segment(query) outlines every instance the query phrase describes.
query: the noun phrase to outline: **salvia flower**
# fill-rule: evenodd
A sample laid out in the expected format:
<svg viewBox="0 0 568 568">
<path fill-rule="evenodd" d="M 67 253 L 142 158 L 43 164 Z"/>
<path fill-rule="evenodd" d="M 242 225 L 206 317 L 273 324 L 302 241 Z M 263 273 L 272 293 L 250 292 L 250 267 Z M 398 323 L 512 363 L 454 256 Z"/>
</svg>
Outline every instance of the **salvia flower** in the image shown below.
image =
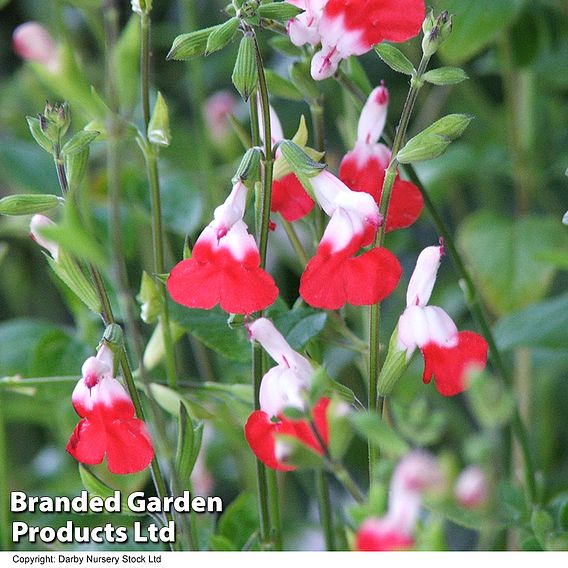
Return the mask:
<svg viewBox="0 0 568 568">
<path fill-rule="evenodd" d="M 30 235 L 33 240 L 43 248 L 47 250 L 53 259 L 57 262 L 59 255 L 59 246 L 54 242 L 41 235 L 42 229 L 55 226 L 55 224 L 52 220 L 45 216 L 40 214 L 34 214 L 30 223 Z"/>
<path fill-rule="evenodd" d="M 417 35 L 423 22 L 425 9 L 423 0 L 294 0 L 290 2 L 306 11 L 288 23 L 288 32 L 293 43 L 299 45 L 307 43 L 315 46 L 321 42 L 321 49 L 312 58 L 311 76 L 316 80 L 321 80 L 331 76 L 335 73 L 341 60 L 353 55 L 361 55 L 367 52 L 376 44 L 384 40 L 399 42 L 405 41 Z"/>
<path fill-rule="evenodd" d="M 385 126 L 389 98 L 388 89 L 382 85 L 373 90 L 364 106 L 359 119 L 357 139 L 354 149 L 347 153 L 340 164 L 339 177 L 352 191 L 362 191 L 371 194 L 378 205 L 380 203 L 385 173 L 391 158 L 391 150 L 386 146 L 378 142 Z M 412 183 L 404 180 L 397 174 L 392 190 L 386 222 L 386 232 L 407 227 L 413 224 L 419 216 L 423 207 L 423 200 L 419 189 Z"/>
<path fill-rule="evenodd" d="M 49 71 L 56 74 L 60 69 L 60 58 L 56 44 L 46 28 L 37 22 L 31 21 L 20 25 L 14 30 L 12 37 L 13 48 L 17 55 L 27 61 L 35 62 L 41 64 Z"/>
<path fill-rule="evenodd" d="M 409 283 L 407 294 L 407 306 L 398 322 L 398 348 L 406 350 L 408 359 L 416 348 L 420 349 L 424 358 L 423 381 L 428 384 L 434 375 L 437 390 L 444 396 L 453 396 L 465 390 L 468 373 L 474 368 L 483 369 L 487 360 L 488 344 L 480 334 L 469 331 L 458 332 L 456 325 L 448 314 L 440 307 L 427 305 L 432 292 L 443 252 L 443 246 L 432 246 L 423 250 L 418 258 L 416 266 Z"/>
<path fill-rule="evenodd" d="M 223 90 L 213 93 L 205 102 L 203 115 L 207 128 L 208 132 L 213 140 L 218 143 L 222 142 L 225 137 L 229 135 L 230 129 L 229 117 L 236 111 L 238 101 L 234 95 L 228 91 Z"/>
<path fill-rule="evenodd" d="M 69 440 L 66 450 L 81 463 L 90 464 L 100 464 L 106 455 L 109 471 L 116 474 L 126 474 L 138 472 L 146 468 L 152 460 L 154 455 L 152 443 L 144 422 L 135 417 L 135 408 L 129 396 L 118 380 L 113 377 L 113 359 L 111 349 L 103 345 L 95 357 L 89 357 L 82 366 L 82 377 L 77 384 L 72 395 L 72 403 L 77 413 L 81 418 Z"/>
<path fill-rule="evenodd" d="M 361 525 L 356 536 L 356 549 L 360 551 L 383 551 L 406 550 L 414 546 L 414 533 L 422 505 L 423 495 L 428 492 L 437 490 L 444 484 L 444 478 L 440 466 L 431 454 L 420 450 L 416 450 L 403 457 L 397 465 L 391 479 L 389 490 L 388 508 L 386 514 L 380 518 L 369 518 Z"/>
<path fill-rule="evenodd" d="M 245 436 L 254 454 L 267 466 L 277 470 L 288 471 L 296 468 L 285 463 L 285 444 L 278 444 L 277 434 L 284 434 L 292 436 L 322 455 L 325 451 L 307 419 L 292 420 L 283 415 L 286 409 L 293 408 L 303 412 L 307 411 L 306 396 L 314 371 L 309 361 L 299 353 L 293 350 L 269 319 L 260 318 L 247 327 L 251 340 L 258 341 L 277 364 L 265 374 L 262 380 L 259 394 L 260 408 L 251 414 L 245 426 Z M 321 399 L 312 409 L 313 423 L 317 429 L 319 438 L 328 444 L 328 428 L 326 415 L 329 399 Z"/>
<path fill-rule="evenodd" d="M 210 309 L 218 304 L 228 313 L 247 314 L 266 308 L 275 301 L 278 295 L 278 290 L 271 276 L 260 267 L 260 255 L 253 236 L 248 233 L 247 226 L 243 220 L 246 204 L 247 188 L 239 181 L 234 186 L 230 194 L 222 205 L 216 208 L 213 221 L 206 227 L 198 238 L 193 249 L 191 258 L 183 260 L 173 268 L 167 281 L 167 289 L 173 300 L 187 307 L 194 308 Z"/>
<path fill-rule="evenodd" d="M 396 257 L 387 249 L 375 247 L 355 257 L 359 250 L 371 244 L 381 220 L 377 205 L 369 194 L 358 192 L 354 192 L 330 172 L 324 170 L 310 180 L 317 200 L 324 211 L 331 217 L 314 257 L 309 262 L 301 278 L 300 287 L 300 294 L 305 301 L 312 306 L 327 309 L 337 309 L 348 303 L 355 305 L 369 305 L 379 302 L 391 293 L 397 285 L 401 275 L 401 267 Z"/>
</svg>

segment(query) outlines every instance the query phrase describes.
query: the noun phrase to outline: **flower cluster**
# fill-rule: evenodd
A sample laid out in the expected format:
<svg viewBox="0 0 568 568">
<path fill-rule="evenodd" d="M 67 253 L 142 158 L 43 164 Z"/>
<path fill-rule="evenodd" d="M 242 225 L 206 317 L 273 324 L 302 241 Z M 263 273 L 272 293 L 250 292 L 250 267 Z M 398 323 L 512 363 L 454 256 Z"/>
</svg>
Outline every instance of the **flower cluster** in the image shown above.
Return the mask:
<svg viewBox="0 0 568 568">
<path fill-rule="evenodd" d="M 423 0 L 412 0 L 404 2 L 404 9 L 400 5 L 399 0 L 286 0 L 291 4 L 303 9 L 304 12 L 288 22 L 287 28 L 292 43 L 299 46 L 309 44 L 315 47 L 321 44 L 321 48 L 313 57 L 311 67 L 311 75 L 316 81 L 331 77 L 337 70 L 339 63 L 351 55 L 361 55 L 369 51 L 374 45 L 386 40 L 396 42 L 403 42 L 417 35 L 424 18 L 425 9 Z"/>
<path fill-rule="evenodd" d="M 428 452 L 416 450 L 404 456 L 398 464 L 391 478 L 387 511 L 384 517 L 367 519 L 358 530 L 356 537 L 356 549 L 360 551 L 389 551 L 410 549 L 414 544 L 414 532 L 421 508 L 423 495 L 428 492 L 440 489 L 444 482 L 443 472 L 435 459 Z"/>
<path fill-rule="evenodd" d="M 109 347 L 103 345 L 99 350 L 96 357 L 89 357 L 82 366 L 82 377 L 77 384 L 72 395 L 72 402 L 76 412 L 81 418 L 67 444 L 67 451 L 82 464 L 100 464 L 106 455 L 108 467 L 111 473 L 120 474 L 134 473 L 147 468 L 154 456 L 152 442 L 143 421 L 135 417 L 135 408 L 130 398 L 121 384 L 113 375 L 113 354 Z"/>
</svg>

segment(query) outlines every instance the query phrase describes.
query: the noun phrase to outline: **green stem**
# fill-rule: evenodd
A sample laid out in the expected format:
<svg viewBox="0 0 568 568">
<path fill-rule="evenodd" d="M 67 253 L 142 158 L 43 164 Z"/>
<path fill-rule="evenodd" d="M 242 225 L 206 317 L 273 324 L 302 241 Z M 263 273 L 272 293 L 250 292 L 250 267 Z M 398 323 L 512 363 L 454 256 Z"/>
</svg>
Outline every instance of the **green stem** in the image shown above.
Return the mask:
<svg viewBox="0 0 568 568">
<path fill-rule="evenodd" d="M 291 245 L 303 269 L 307 265 L 309 260 L 302 244 L 292 224 L 281 217 L 281 222 L 284 229 L 286 233 Z"/>
<path fill-rule="evenodd" d="M 332 512 L 329 491 L 329 486 L 325 471 L 323 469 L 316 472 L 316 480 L 318 493 L 320 522 L 322 524 L 326 548 L 329 552 L 335 550 L 335 543 Z"/>
<path fill-rule="evenodd" d="M 375 239 L 375 246 L 383 247 L 384 243 L 388 210 L 391 196 L 399 165 L 396 157 L 403 144 L 410 119 L 421 85 L 421 78 L 429 62 L 429 57 L 423 56 L 417 71 L 416 78 L 413 78 L 403 109 L 391 150 L 391 159 L 385 175 L 379 208 L 383 221 L 377 232 Z M 380 367 L 379 358 L 380 326 L 380 302 L 371 306 L 370 313 L 369 354 L 369 379 L 368 404 L 371 412 L 379 412 L 379 401 L 377 385 Z M 374 467 L 377 457 L 377 451 L 369 441 L 368 449 L 369 455 L 369 482 L 372 482 L 374 474 Z"/>
<path fill-rule="evenodd" d="M 282 520 L 280 508 L 280 503 L 277 473 L 275 470 L 269 469 L 266 470 L 267 476 L 269 496 L 270 518 L 274 527 L 274 546 L 275 550 L 279 551 L 283 550 L 283 539 Z"/>
<path fill-rule="evenodd" d="M 149 14 L 143 12 L 140 17 L 141 31 L 140 64 L 141 82 L 141 95 L 143 111 L 143 134 L 144 140 L 143 151 L 146 164 L 148 181 L 150 189 L 152 216 L 152 226 L 154 261 L 154 269 L 157 274 L 165 273 L 164 249 L 164 231 L 162 221 L 160 186 L 158 170 L 157 151 L 148 140 L 147 135 L 148 126 L 150 121 L 150 84 L 149 80 L 150 68 L 150 27 L 151 23 Z M 162 329 L 166 363 L 166 373 L 168 384 L 173 390 L 177 389 L 177 379 L 174 350 L 169 318 L 168 295 L 165 287 L 161 284 L 160 289 L 162 297 L 162 310 L 159 320 Z"/>
<path fill-rule="evenodd" d="M 365 498 L 361 491 L 349 474 L 346 468 L 341 463 L 335 462 L 329 462 L 328 466 L 335 476 L 336 478 L 343 486 L 358 504 L 362 504 L 365 503 Z"/>
<path fill-rule="evenodd" d="M 6 422 L 4 414 L 3 401 L 0 401 L 0 498 L 0 550 L 6 551 L 10 550 L 12 543 L 10 535 L 10 530 L 11 524 L 10 519 L 9 496 L 9 485 L 8 474 L 9 468 L 6 429 Z"/>
<path fill-rule="evenodd" d="M 312 124 L 314 135 L 314 139 L 315 149 L 320 152 L 325 152 L 325 122 L 323 100 L 323 94 L 318 99 L 310 102 L 310 112 L 312 120 Z M 317 241 L 321 240 L 325 226 L 325 213 L 322 209 L 318 207 L 315 212 L 315 226 Z"/>
</svg>

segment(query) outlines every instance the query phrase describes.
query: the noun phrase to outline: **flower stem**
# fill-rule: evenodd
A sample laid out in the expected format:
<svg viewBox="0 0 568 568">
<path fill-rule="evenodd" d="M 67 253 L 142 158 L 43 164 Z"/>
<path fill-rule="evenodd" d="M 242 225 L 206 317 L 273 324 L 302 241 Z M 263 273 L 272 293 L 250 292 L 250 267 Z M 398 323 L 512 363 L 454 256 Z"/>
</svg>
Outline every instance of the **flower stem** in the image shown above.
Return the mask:
<svg viewBox="0 0 568 568">
<path fill-rule="evenodd" d="M 383 221 L 377 232 L 374 245 L 380 247 L 384 245 L 389 204 L 399 164 L 396 157 L 403 144 L 410 119 L 422 82 L 421 78 L 428 64 L 430 57 L 423 55 L 415 77 L 412 81 L 403 109 L 400 120 L 392 146 L 390 162 L 385 175 L 379 208 Z M 383 404 L 379 401 L 377 385 L 380 367 L 379 362 L 380 318 L 380 302 L 371 306 L 370 314 L 369 353 L 369 379 L 368 404 L 371 412 L 382 412 Z M 369 482 L 372 482 L 374 474 L 374 467 L 377 457 L 377 450 L 369 443 L 368 447 L 369 455 Z"/>
<path fill-rule="evenodd" d="M 318 493 L 320 522 L 322 525 L 327 550 L 331 551 L 335 550 L 335 543 L 332 512 L 329 491 L 329 486 L 325 471 L 323 469 L 316 472 L 316 480 Z"/>
<path fill-rule="evenodd" d="M 282 523 L 282 519 L 280 509 L 280 504 L 277 471 L 270 469 L 266 469 L 269 493 L 270 518 L 274 527 L 274 548 L 279 551 L 283 550 Z"/>
<path fill-rule="evenodd" d="M 141 95 L 143 111 L 143 135 L 145 144 L 142 145 L 151 197 L 153 246 L 154 256 L 154 269 L 157 274 L 165 273 L 164 248 L 164 231 L 162 221 L 160 186 L 158 168 L 157 151 L 148 140 L 147 131 L 150 120 L 150 84 L 149 80 L 150 66 L 150 14 L 143 12 L 140 17 L 141 31 L 140 64 L 141 74 Z M 170 325 L 167 292 L 164 286 L 160 284 L 160 289 L 162 297 L 162 310 L 159 320 L 162 329 L 165 352 L 167 381 L 170 388 L 177 389 L 177 378 L 173 345 Z"/>
</svg>

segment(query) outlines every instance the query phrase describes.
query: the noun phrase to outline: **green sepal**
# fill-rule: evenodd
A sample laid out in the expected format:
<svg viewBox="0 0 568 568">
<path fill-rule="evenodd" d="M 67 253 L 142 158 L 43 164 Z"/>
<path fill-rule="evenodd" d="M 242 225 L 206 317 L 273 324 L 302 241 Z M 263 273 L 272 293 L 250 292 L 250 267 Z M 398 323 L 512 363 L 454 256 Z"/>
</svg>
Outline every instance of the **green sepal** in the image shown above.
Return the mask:
<svg viewBox="0 0 568 568">
<path fill-rule="evenodd" d="M 378 395 L 383 396 L 389 396 L 397 383 L 408 367 L 410 359 L 407 360 L 407 354 L 406 350 L 402 349 L 398 346 L 398 325 L 393 332 L 390 339 L 387 355 L 378 378 Z"/>
<path fill-rule="evenodd" d="M 442 67 L 428 71 L 421 76 L 423 80 L 432 84 L 439 85 L 452 85 L 457 84 L 469 78 L 463 69 L 456 67 Z"/>
<path fill-rule="evenodd" d="M 7 215 L 12 216 L 25 215 L 45 212 L 62 203 L 63 199 L 55 195 L 49 194 L 20 194 L 16 195 L 11 195 L 0 199 L 0 215 Z"/>
<path fill-rule="evenodd" d="M 50 154 L 54 153 L 53 152 L 53 145 L 51 141 L 43 132 L 41 127 L 39 118 L 30 116 L 27 116 L 26 118 L 28 125 L 30 131 L 33 137 L 40 147 Z"/>
<path fill-rule="evenodd" d="M 254 147 L 246 151 L 232 180 L 233 185 L 240 181 L 244 183 L 251 189 L 255 182 L 259 180 L 260 172 L 261 149 Z"/>
<path fill-rule="evenodd" d="M 155 281 L 146 271 L 143 271 L 141 281 L 139 293 L 136 298 L 141 305 L 140 310 L 140 316 L 143 322 L 147 324 L 152 324 L 156 322 L 163 310 L 163 298 L 159 291 Z"/>
<path fill-rule="evenodd" d="M 259 6 L 257 13 L 262 18 L 279 21 L 286 22 L 291 19 L 304 12 L 304 10 L 286 2 L 275 2 Z"/>
<path fill-rule="evenodd" d="M 204 54 L 207 55 L 223 48 L 232 40 L 239 26 L 239 19 L 235 17 L 215 27 L 208 37 Z"/>
<path fill-rule="evenodd" d="M 452 141 L 461 136 L 473 118 L 471 115 L 459 114 L 451 114 L 440 119 L 411 139 L 406 144 L 399 152 L 396 157 L 399 163 L 403 164 L 427 160 L 435 158 L 441 155 L 447 148 Z"/>
<path fill-rule="evenodd" d="M 169 123 L 169 115 L 167 105 L 161 93 L 158 92 L 157 98 L 150 121 L 148 125 L 147 133 L 148 139 L 151 144 L 168 147 L 171 141 L 171 137 Z"/>
<path fill-rule="evenodd" d="M 67 180 L 70 192 L 73 193 L 79 188 L 87 170 L 90 151 L 89 145 L 81 150 L 65 156 L 65 169 L 67 176 Z"/>
<path fill-rule="evenodd" d="M 208 39 L 210 35 L 218 26 L 213 26 L 188 33 L 179 35 L 175 38 L 171 48 L 165 60 L 187 60 L 193 57 L 204 55 L 206 51 Z"/>
<path fill-rule="evenodd" d="M 241 40 L 239 47 L 235 64 L 231 78 L 235 87 L 245 101 L 247 101 L 256 88 L 258 80 L 258 73 L 255 49 L 254 39 L 251 33 L 246 33 Z"/>
</svg>

